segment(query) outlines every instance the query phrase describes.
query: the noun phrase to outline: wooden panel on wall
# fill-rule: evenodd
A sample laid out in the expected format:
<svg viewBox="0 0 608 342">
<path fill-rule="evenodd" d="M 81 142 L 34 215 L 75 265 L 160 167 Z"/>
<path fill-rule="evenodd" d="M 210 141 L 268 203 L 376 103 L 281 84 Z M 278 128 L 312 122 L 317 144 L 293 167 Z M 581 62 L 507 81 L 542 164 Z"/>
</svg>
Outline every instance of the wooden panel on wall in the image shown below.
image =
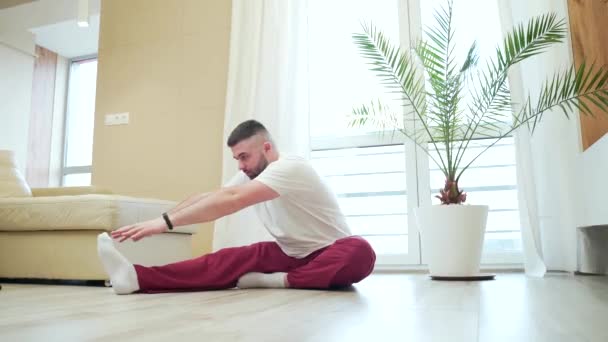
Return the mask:
<svg viewBox="0 0 608 342">
<path fill-rule="evenodd" d="M 574 59 L 575 63 L 578 67 L 584 59 L 589 64 L 594 62 L 598 65 L 608 65 L 608 30 L 606 24 L 608 21 L 608 0 L 568 0 L 569 16 L 571 34 Z M 585 150 L 608 132 L 608 116 L 597 109 L 594 110 L 595 118 L 583 115 L 581 115 L 581 132 L 583 149 Z"/>
<path fill-rule="evenodd" d="M 28 184 L 32 187 L 47 187 L 49 180 L 50 150 L 51 146 L 52 126 L 54 99 L 55 80 L 57 60 L 57 54 L 40 46 L 36 46 L 36 54 L 38 57 L 35 62 L 32 89 L 30 122 L 28 144 L 28 157 L 26 173 L 26 177 Z"/>
</svg>

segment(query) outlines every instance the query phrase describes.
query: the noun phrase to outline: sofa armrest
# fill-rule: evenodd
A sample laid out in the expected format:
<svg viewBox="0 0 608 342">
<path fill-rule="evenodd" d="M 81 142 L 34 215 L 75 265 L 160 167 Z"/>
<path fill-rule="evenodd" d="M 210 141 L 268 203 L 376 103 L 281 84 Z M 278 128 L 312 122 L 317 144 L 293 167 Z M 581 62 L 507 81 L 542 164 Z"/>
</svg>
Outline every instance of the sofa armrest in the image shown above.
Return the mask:
<svg viewBox="0 0 608 342">
<path fill-rule="evenodd" d="M 76 187 L 61 187 L 39 188 L 31 188 L 33 198 L 34 197 L 63 196 L 83 195 L 88 194 L 112 194 L 112 192 L 107 189 L 99 187 L 93 186 L 78 186 Z"/>
<path fill-rule="evenodd" d="M 118 211 L 123 215 L 119 215 L 124 219 L 119 219 L 113 230 L 125 225 L 131 224 L 153 219 L 160 218 L 163 212 L 166 212 L 175 207 L 178 203 L 173 201 L 148 198 L 139 198 L 123 196 L 113 196 L 117 199 Z M 176 233 L 193 234 L 197 233 L 200 227 L 200 224 L 190 224 L 192 225 L 180 226 L 167 233 Z M 136 213 L 136 218 L 131 215 L 130 213 Z"/>
<path fill-rule="evenodd" d="M 162 213 L 174 207 L 178 203 L 171 201 L 154 199 L 102 194 L 86 194 L 74 196 L 47 196 L 20 198 L 0 198 L 0 231 L 46 231 L 50 230 L 67 231 L 81 231 L 85 230 L 111 231 L 124 226 L 160 217 Z M 190 225 L 178 228 L 170 233 L 178 233 L 193 234 L 198 231 L 198 225 Z"/>
</svg>

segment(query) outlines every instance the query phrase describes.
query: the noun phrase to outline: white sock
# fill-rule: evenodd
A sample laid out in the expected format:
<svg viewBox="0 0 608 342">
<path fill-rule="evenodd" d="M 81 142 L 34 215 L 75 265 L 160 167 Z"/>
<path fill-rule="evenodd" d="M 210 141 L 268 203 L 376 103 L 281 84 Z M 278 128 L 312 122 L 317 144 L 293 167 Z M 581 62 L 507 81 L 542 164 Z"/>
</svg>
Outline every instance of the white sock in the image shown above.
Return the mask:
<svg viewBox="0 0 608 342">
<path fill-rule="evenodd" d="M 109 275 L 113 289 L 116 294 L 128 294 L 139 290 L 139 286 L 136 272 L 134 266 L 115 248 L 111 237 L 107 233 L 103 233 L 98 236 L 97 242 L 98 242 L 97 248 L 99 257 L 107 274 Z"/>
<path fill-rule="evenodd" d="M 237 283 L 237 287 L 242 289 L 249 288 L 285 288 L 285 281 L 286 273 L 281 272 L 265 274 L 265 273 L 250 272 L 240 277 Z"/>
</svg>

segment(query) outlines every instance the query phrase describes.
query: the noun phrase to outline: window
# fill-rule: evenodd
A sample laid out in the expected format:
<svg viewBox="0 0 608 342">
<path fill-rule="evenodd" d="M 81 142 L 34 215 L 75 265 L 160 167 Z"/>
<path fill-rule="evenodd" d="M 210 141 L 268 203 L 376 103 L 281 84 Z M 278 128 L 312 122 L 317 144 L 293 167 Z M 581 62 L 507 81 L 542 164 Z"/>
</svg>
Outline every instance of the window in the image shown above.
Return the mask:
<svg viewBox="0 0 608 342">
<path fill-rule="evenodd" d="M 309 2 L 309 58 L 311 133 L 312 138 L 350 136 L 365 133 L 366 130 L 348 129 L 346 115 L 350 114 L 354 105 L 364 103 L 376 98 L 385 99 L 389 98 L 382 86 L 378 84 L 376 77 L 365 66 L 365 60 L 360 57 L 351 37 L 353 33 L 361 31 L 361 19 L 381 23 L 385 33 L 395 41 L 399 40 L 399 19 L 396 9 L 398 4 L 398 0 L 334 0 L 330 1 L 314 0 Z"/>
<path fill-rule="evenodd" d="M 387 102 L 391 98 L 378 83 L 375 75 L 367 70 L 364 60 L 353 43 L 352 34 L 361 31 L 362 19 L 366 22 L 382 23 L 383 30 L 393 41 L 400 42 L 399 0 L 366 1 L 360 0 L 319 1 L 309 1 L 309 35 L 310 119 L 312 150 L 311 157 L 313 165 L 332 187 L 354 233 L 365 237 L 378 253 L 378 262 L 386 264 L 411 264 L 419 262 L 418 235 L 410 233 L 413 216 L 408 214 L 413 205 L 407 200 L 418 195 L 408 190 L 407 175 L 411 166 L 406 163 L 408 146 L 398 139 L 392 140 L 389 134 L 385 136 L 374 134 L 373 129 L 349 129 L 347 116 L 355 106 L 377 99 Z"/>
<path fill-rule="evenodd" d="M 392 41 L 406 47 L 410 45 L 409 37 L 411 32 L 420 32 L 420 24 L 425 25 L 432 19 L 433 9 L 445 4 L 444 0 L 423 1 L 415 0 L 352 1 L 326 1 L 314 0 L 309 2 L 309 55 L 312 164 L 333 189 L 354 233 L 364 236 L 377 250 L 379 264 L 424 264 L 414 217 L 408 214 L 418 205 L 435 203 L 434 196 L 444 182 L 443 176 L 436 166 L 428 162 L 429 158 L 417 154 L 414 144 L 401 137 L 398 132 L 393 138 L 390 133 L 378 134 L 369 129 L 354 129 L 347 126 L 347 116 L 357 106 L 378 98 L 390 103 L 390 97 L 380 85 L 373 72 L 369 71 L 352 40 L 352 33 L 361 32 L 361 22 L 371 22 L 387 34 Z M 468 194 L 468 203 L 490 204 L 483 263 L 508 263 L 521 262 L 520 230 L 515 169 L 514 140 L 508 137 L 495 145 L 474 162 L 461 181 L 461 186 Z M 480 0 L 455 0 L 454 14 L 459 49 L 454 54 L 464 56 L 473 40 L 477 40 L 480 51 L 480 61 L 491 54 L 501 35 L 497 4 Z M 468 152 L 469 158 L 493 141 L 480 139 L 472 142 Z M 483 19 L 483 23 L 467 21 L 465 14 L 485 13 L 474 17 Z M 420 12 L 419 18 L 408 19 Z"/>
<path fill-rule="evenodd" d="M 403 145 L 387 145 L 385 146 L 320 150 L 312 151 L 312 161 L 315 168 L 326 178 L 338 197 L 339 203 L 354 234 L 365 236 L 376 250 L 383 251 L 387 254 L 399 254 L 407 251 L 408 242 L 407 221 L 407 199 L 405 171 L 405 153 Z"/>
<path fill-rule="evenodd" d="M 70 65 L 68 87 L 67 110 L 66 116 L 64 154 L 62 185 L 67 186 L 82 186 L 91 184 L 91 172 L 95 102 L 97 67 L 97 59 L 93 58 L 72 60 Z"/>
</svg>

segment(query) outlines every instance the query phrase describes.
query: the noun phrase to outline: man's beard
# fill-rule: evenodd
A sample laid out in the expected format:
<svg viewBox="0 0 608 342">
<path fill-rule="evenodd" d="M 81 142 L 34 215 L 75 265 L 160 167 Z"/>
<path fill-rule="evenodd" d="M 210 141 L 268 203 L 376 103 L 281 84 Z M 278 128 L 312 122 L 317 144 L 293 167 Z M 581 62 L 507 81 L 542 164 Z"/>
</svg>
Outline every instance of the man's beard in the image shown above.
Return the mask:
<svg viewBox="0 0 608 342">
<path fill-rule="evenodd" d="M 248 173 L 246 173 L 247 175 L 250 179 L 254 179 L 265 170 L 269 163 L 265 156 L 261 154 L 260 160 L 257 166 L 252 170 Z"/>
</svg>

